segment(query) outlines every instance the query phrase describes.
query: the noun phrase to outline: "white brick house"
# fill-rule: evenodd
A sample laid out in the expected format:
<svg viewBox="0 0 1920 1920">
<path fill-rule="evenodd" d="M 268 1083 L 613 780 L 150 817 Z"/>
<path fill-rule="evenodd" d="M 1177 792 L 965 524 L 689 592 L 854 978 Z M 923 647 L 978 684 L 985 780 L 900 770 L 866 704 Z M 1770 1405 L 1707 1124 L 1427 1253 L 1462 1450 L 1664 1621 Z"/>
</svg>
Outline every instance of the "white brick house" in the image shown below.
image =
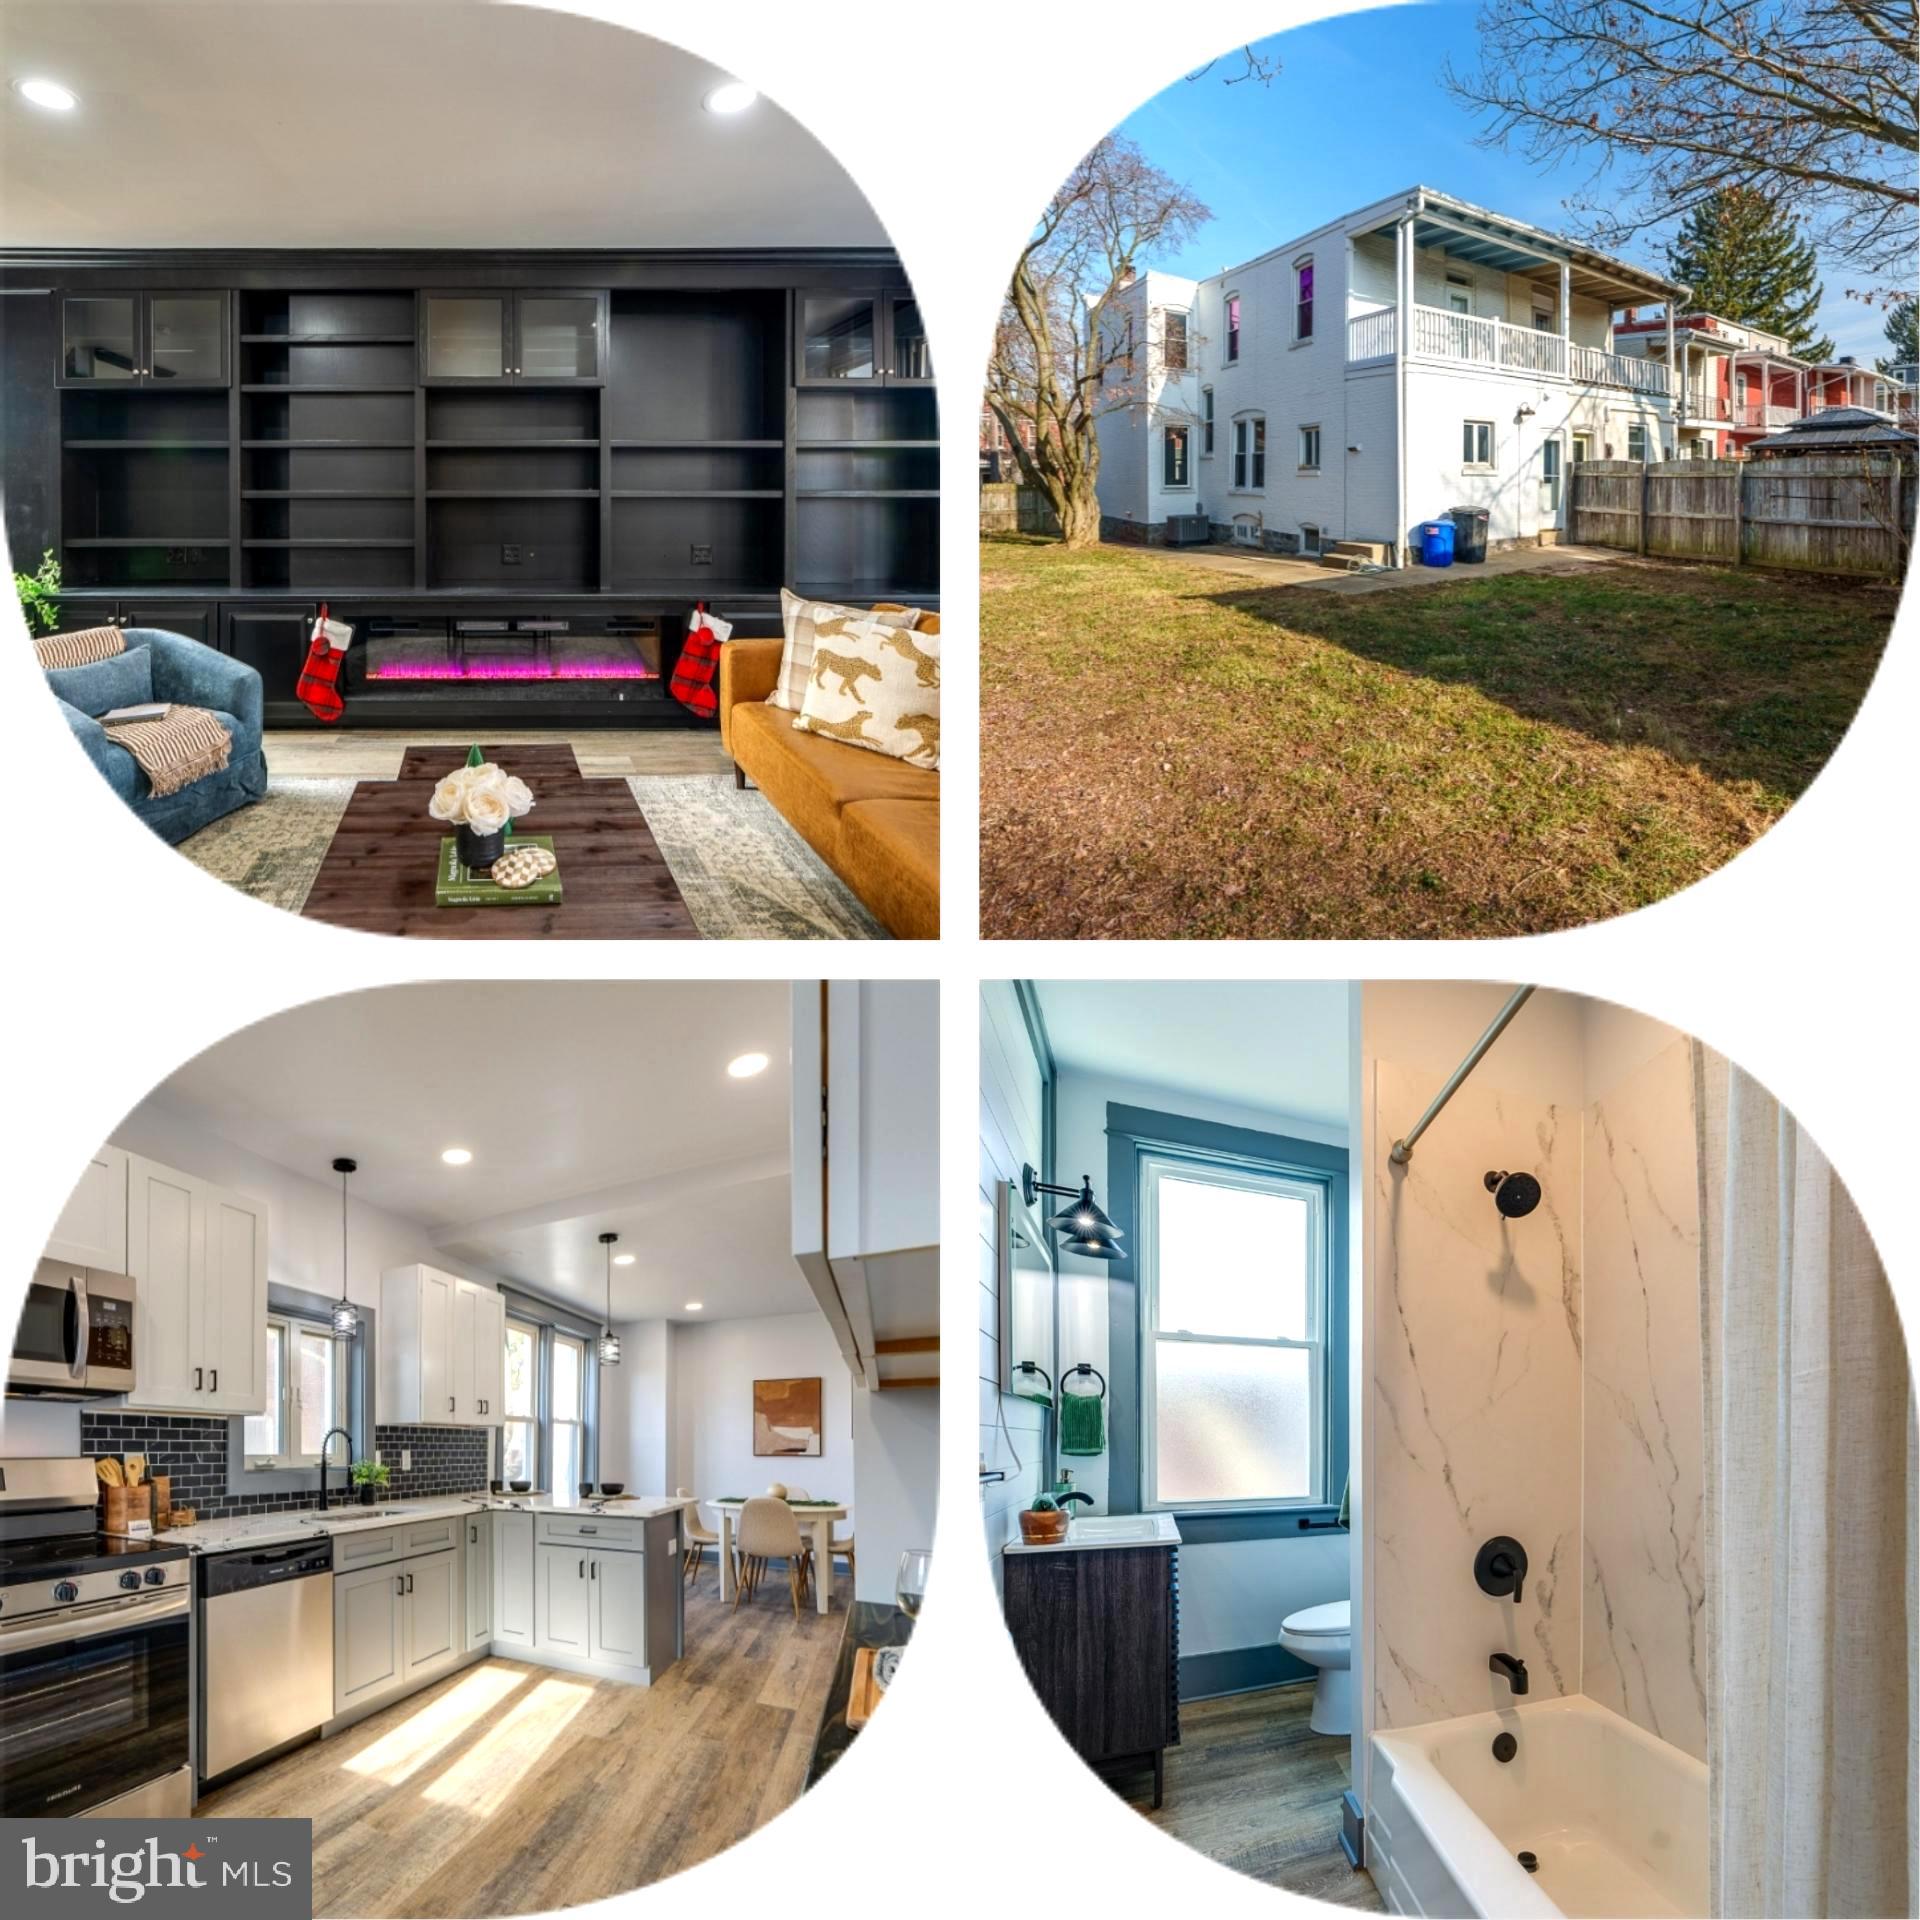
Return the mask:
<svg viewBox="0 0 1920 1920">
<path fill-rule="evenodd" d="M 1664 457 L 1679 434 L 1666 363 L 1614 352 L 1615 309 L 1684 299 L 1686 289 L 1658 275 L 1422 187 L 1347 215 L 1224 273 L 1198 281 L 1148 271 L 1115 297 L 1107 325 L 1134 330 L 1135 375 L 1116 365 L 1101 421 L 1100 505 L 1107 536 L 1161 542 L 1169 515 L 1205 514 L 1217 532 L 1283 552 L 1313 551 L 1341 540 L 1380 543 L 1392 557 L 1417 549 L 1417 527 L 1458 505 L 1488 508 L 1492 543 L 1532 542 L 1563 524 L 1565 470 L 1578 458 Z"/>
</svg>

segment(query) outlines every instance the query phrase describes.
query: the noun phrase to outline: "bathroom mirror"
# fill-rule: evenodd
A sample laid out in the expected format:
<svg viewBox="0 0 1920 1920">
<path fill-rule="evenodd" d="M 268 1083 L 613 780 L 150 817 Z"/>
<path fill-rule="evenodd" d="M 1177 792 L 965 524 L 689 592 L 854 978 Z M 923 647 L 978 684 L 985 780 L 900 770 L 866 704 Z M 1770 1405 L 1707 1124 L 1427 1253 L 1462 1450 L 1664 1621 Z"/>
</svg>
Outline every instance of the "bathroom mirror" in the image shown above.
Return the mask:
<svg viewBox="0 0 1920 1920">
<path fill-rule="evenodd" d="M 1054 1336 L 1056 1315 L 1054 1262 L 1048 1233 L 1010 1181 L 997 1182 L 997 1251 L 1002 1389 L 1012 1395 L 1052 1404 L 1057 1373 Z"/>
</svg>

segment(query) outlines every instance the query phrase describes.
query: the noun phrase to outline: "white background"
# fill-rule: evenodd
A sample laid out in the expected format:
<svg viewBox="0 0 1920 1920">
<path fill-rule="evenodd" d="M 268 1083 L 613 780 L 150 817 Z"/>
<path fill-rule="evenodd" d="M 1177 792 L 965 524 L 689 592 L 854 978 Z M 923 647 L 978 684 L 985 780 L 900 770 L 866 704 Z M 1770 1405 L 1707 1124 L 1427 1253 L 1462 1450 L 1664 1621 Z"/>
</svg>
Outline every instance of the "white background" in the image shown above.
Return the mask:
<svg viewBox="0 0 1920 1920">
<path fill-rule="evenodd" d="M 179 1063 L 231 1029 L 300 999 L 384 982 L 432 977 L 919 976 L 938 970 L 943 995 L 948 1353 L 973 1353 L 978 978 L 992 976 L 1530 978 L 1626 1003 L 1701 1036 L 1769 1084 L 1811 1129 L 1850 1184 L 1909 1309 L 1916 1249 L 1915 838 L 1916 619 L 1910 598 L 1862 716 L 1806 798 L 1758 847 L 1685 894 L 1614 923 L 1537 939 L 1472 943 L 981 945 L 971 937 L 976 893 L 975 392 L 1011 257 L 1051 187 L 1106 128 L 1216 52 L 1209 17 L 1162 5 L 988 6 L 942 0 L 885 8 L 603 2 L 570 9 L 646 28 L 736 72 L 805 122 L 866 188 L 916 283 L 944 379 L 945 939 L 939 948 L 710 946 L 419 944 L 325 929 L 240 898 L 131 825 L 41 696 L 7 596 L 0 687 L 8 722 L 1 792 L 9 839 L 7 1205 L 0 1217 L 0 1324 L 10 1325 L 24 1281 L 77 1168 L 132 1104 Z M 995 1612 L 977 1528 L 971 1367 L 954 1363 L 944 1438 L 943 1515 L 930 1608 L 888 1707 L 823 1787 L 751 1840 L 691 1874 L 608 1905 L 636 1915 L 758 1902 L 862 1916 L 1117 1900 L 1131 1913 L 1207 1899 L 1227 1914 L 1322 1910 L 1229 1874 L 1149 1829 L 1070 1758 L 1023 1684 Z M 1258 37 L 1341 9 L 1270 3 L 1238 9 L 1229 26 Z M 1069 738 L 1072 716 L 1036 710 L 1026 724 Z"/>
</svg>

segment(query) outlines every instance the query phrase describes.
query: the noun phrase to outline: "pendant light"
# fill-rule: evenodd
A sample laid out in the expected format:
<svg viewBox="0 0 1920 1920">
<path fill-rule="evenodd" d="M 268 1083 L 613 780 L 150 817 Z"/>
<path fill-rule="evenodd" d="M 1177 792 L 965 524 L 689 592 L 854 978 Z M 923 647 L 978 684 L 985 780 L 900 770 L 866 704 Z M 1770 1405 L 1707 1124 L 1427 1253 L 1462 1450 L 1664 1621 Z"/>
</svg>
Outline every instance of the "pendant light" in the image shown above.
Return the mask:
<svg viewBox="0 0 1920 1920">
<path fill-rule="evenodd" d="M 331 1327 L 336 1340 L 351 1340 L 357 1335 L 360 1325 L 360 1315 L 348 1296 L 347 1188 L 349 1175 L 357 1171 L 357 1161 L 346 1157 L 336 1157 L 332 1163 L 333 1170 L 341 1176 L 342 1210 L 342 1276 L 341 1297 L 331 1311 Z"/>
<path fill-rule="evenodd" d="M 1065 1197 L 1071 1202 L 1045 1221 L 1047 1228 L 1063 1235 L 1063 1250 L 1089 1258 L 1111 1261 L 1121 1258 L 1119 1242 L 1125 1235 L 1095 1202 L 1090 1176 L 1084 1176 L 1080 1189 L 1043 1182 L 1029 1164 L 1022 1171 L 1023 1200 L 1031 1207 L 1042 1193 Z"/>
<path fill-rule="evenodd" d="M 603 1365 L 619 1365 L 621 1360 L 621 1342 L 613 1331 L 611 1317 L 611 1280 L 612 1248 L 619 1238 L 618 1233 L 604 1232 L 597 1237 L 606 1251 L 606 1320 L 597 1347 L 598 1358 Z"/>
</svg>

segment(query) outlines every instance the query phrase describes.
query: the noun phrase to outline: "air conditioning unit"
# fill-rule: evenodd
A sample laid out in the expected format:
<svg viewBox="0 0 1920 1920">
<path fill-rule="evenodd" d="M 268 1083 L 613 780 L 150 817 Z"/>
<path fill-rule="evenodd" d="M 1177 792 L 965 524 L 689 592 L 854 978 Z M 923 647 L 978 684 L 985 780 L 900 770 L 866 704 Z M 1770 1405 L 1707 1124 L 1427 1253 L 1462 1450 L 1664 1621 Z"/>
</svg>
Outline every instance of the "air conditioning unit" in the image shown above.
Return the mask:
<svg viewBox="0 0 1920 1920">
<path fill-rule="evenodd" d="M 1211 540 L 1211 524 L 1209 516 L 1203 513 L 1181 515 L 1170 515 L 1166 522 L 1166 543 L 1170 545 L 1204 544 Z"/>
</svg>

